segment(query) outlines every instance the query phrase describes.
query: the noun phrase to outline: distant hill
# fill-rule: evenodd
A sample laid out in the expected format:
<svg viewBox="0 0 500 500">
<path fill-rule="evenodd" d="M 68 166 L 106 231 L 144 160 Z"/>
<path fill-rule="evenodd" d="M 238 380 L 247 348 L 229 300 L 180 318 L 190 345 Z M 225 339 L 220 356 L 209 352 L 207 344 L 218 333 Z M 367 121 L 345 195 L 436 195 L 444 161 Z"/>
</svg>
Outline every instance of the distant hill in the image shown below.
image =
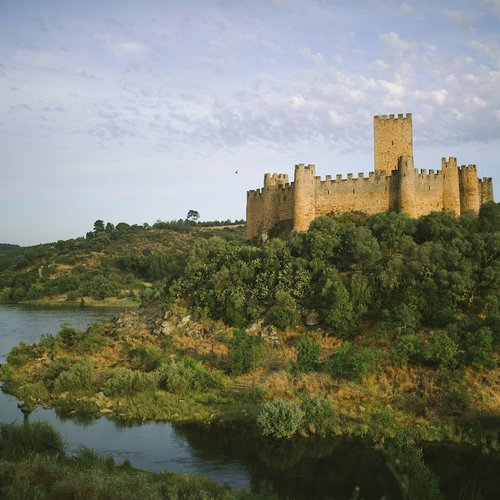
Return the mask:
<svg viewBox="0 0 500 500">
<path fill-rule="evenodd" d="M 13 254 L 15 255 L 21 253 L 22 249 L 22 247 L 14 244 L 0 243 L 0 253 L 5 254 Z"/>
<path fill-rule="evenodd" d="M 182 268 L 187 249 L 191 248 L 197 239 L 206 239 L 216 234 L 227 240 L 244 241 L 244 228 L 241 222 L 221 221 L 197 223 L 192 221 L 179 220 L 166 222 L 158 221 L 152 225 L 130 225 L 126 223 L 113 224 L 96 221 L 94 228 L 83 237 L 26 247 L 8 244 L 0 244 L 0 302 L 21 302 L 131 306 L 139 304 L 143 294 L 152 294 L 155 281 L 161 281 L 161 285 L 175 278 Z"/>
</svg>

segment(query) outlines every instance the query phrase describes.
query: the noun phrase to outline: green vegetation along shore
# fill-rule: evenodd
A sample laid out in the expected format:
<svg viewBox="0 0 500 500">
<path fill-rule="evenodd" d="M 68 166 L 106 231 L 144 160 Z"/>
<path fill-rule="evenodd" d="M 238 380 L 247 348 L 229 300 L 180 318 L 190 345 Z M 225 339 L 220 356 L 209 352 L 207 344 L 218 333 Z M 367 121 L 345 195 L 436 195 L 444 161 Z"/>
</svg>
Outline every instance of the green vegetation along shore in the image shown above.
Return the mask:
<svg viewBox="0 0 500 500">
<path fill-rule="evenodd" d="M 135 469 L 128 463 L 117 465 L 111 457 L 100 457 L 90 450 L 84 448 L 75 456 L 66 455 L 63 440 L 48 424 L 36 422 L 28 425 L 0 424 L 0 497 L 7 499 L 34 498 L 39 499 L 90 499 L 121 500 L 142 498 L 150 500 L 155 499 L 268 499 L 275 498 L 271 492 L 264 490 L 254 493 L 235 490 L 226 486 L 219 486 L 205 478 L 165 472 L 155 473 Z"/>
<path fill-rule="evenodd" d="M 220 486 L 205 478 L 166 472 L 148 472 L 134 468 L 128 461 L 117 465 L 112 457 L 98 455 L 89 449 L 82 447 L 76 455 L 67 454 L 62 438 L 50 425 L 40 422 L 23 424 L 0 424 L 0 497 L 8 499 L 28 498 L 49 499 L 133 499 L 137 498 L 154 499 L 252 499 L 273 500 L 279 498 L 271 482 L 265 479 L 252 482 L 252 491 L 237 490 L 226 485 Z M 438 476 L 425 465 L 421 449 L 400 435 L 391 444 L 381 449 L 371 450 L 369 459 L 377 462 L 377 488 L 382 498 L 404 498 L 424 500 L 441 500 L 443 496 L 440 490 Z M 333 493 L 338 496 L 338 489 L 342 490 L 346 498 L 359 499 L 360 489 L 356 484 L 355 475 L 348 474 L 350 481 L 344 485 L 345 478 L 340 472 L 340 477 L 334 483 Z M 288 443 L 282 443 L 282 452 L 276 456 L 276 447 L 268 458 L 274 464 L 281 461 L 283 467 L 292 467 L 296 458 Z M 315 448 L 315 456 L 326 456 L 333 451 L 350 453 L 345 448 L 337 449 L 343 443 L 337 442 Z M 266 450 L 264 445 L 261 459 L 266 460 Z"/>
<path fill-rule="evenodd" d="M 43 337 L 37 345 L 20 345 L 12 350 L 2 371 L 4 389 L 22 399 L 27 407 L 43 404 L 68 413 L 79 412 L 125 420 L 154 420 L 216 422 L 236 421 L 256 428 L 262 435 L 277 439 L 305 436 L 359 435 L 382 441 L 404 431 L 407 438 L 418 441 L 449 441 L 474 444 L 485 449 L 499 449 L 500 391 L 498 372 L 500 325 L 499 304 L 500 274 L 500 205 L 492 203 L 483 206 L 478 217 L 456 218 L 442 211 L 414 220 L 393 212 L 369 217 L 359 214 L 318 218 L 307 232 L 286 239 L 274 238 L 260 246 L 217 237 L 196 239 L 186 254 L 175 278 L 167 277 L 154 295 L 145 298 L 142 309 L 123 313 L 113 322 L 91 325 L 85 333 L 66 326 L 57 335 Z"/>
</svg>

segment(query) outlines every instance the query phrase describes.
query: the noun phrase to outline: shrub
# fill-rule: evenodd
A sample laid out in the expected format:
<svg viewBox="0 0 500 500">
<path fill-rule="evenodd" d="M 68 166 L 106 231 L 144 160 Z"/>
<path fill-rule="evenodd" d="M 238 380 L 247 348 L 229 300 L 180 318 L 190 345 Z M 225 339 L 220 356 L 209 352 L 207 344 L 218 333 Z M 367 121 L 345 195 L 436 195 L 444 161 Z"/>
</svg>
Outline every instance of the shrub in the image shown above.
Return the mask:
<svg viewBox="0 0 500 500">
<path fill-rule="evenodd" d="M 238 391 L 238 395 L 239 399 L 247 402 L 254 403 L 261 403 L 269 398 L 267 389 L 262 386 L 254 383 L 246 389 L 242 391 Z"/>
<path fill-rule="evenodd" d="M 56 354 L 60 351 L 62 343 L 61 337 L 57 336 L 58 337 L 48 334 L 46 335 L 42 335 L 38 343 L 38 347 L 44 351 L 49 352 Z"/>
<path fill-rule="evenodd" d="M 108 396 L 121 396 L 132 395 L 136 393 L 155 388 L 157 385 L 157 378 L 154 374 L 141 372 L 136 370 L 130 370 L 126 368 L 118 368 L 113 372 L 113 376 L 107 380 L 103 387 L 103 392 Z"/>
<path fill-rule="evenodd" d="M 375 371 L 378 366 L 381 359 L 381 353 L 368 348 L 354 345 L 347 341 L 342 344 L 340 348 L 329 361 L 328 365 L 332 375 L 343 377 L 360 381 L 369 374 Z"/>
<path fill-rule="evenodd" d="M 257 425 L 261 434 L 265 436 L 269 436 L 280 439 L 292 437 L 298 430 L 302 422 L 304 416 L 304 412 L 297 404 L 292 401 L 274 400 L 263 404 L 260 412 L 257 418 Z"/>
<path fill-rule="evenodd" d="M 90 360 L 81 360 L 74 365 L 68 370 L 61 372 L 56 379 L 54 383 L 54 390 L 57 392 L 72 391 L 87 390 L 91 390 L 96 380 L 96 374 L 94 366 Z"/>
<path fill-rule="evenodd" d="M 70 361 L 66 358 L 59 358 L 54 362 L 48 365 L 43 378 L 47 381 L 52 381 L 56 379 L 63 372 L 69 370 L 71 366 Z"/>
<path fill-rule="evenodd" d="M 219 384 L 215 377 L 210 375 L 201 364 L 189 357 L 185 357 L 178 361 L 174 360 L 164 363 L 154 372 L 158 385 L 162 389 L 174 393 L 183 393 L 191 389 L 200 389 L 218 386 Z"/>
<path fill-rule="evenodd" d="M 161 353 L 158 349 L 154 348 L 149 348 L 146 346 L 141 344 L 130 352 L 131 362 L 135 369 L 140 369 L 144 371 L 151 371 L 156 369 L 160 365 L 161 359 Z"/>
<path fill-rule="evenodd" d="M 441 367 L 453 369 L 458 365 L 459 348 L 456 342 L 450 338 L 446 332 L 442 332 L 438 333 L 433 333 L 429 339 L 429 358 Z"/>
<path fill-rule="evenodd" d="M 263 341 L 260 337 L 248 335 L 244 330 L 235 330 L 233 334 L 233 338 L 230 340 L 228 352 L 231 369 L 234 373 L 246 373 L 258 367 L 263 361 L 265 353 L 265 345 Z"/>
<path fill-rule="evenodd" d="M 383 429 L 386 433 L 390 427 L 392 427 L 395 421 L 395 413 L 386 407 L 382 407 L 375 416 L 375 420 Z"/>
<path fill-rule="evenodd" d="M 418 327 L 420 323 L 420 314 L 413 308 L 404 303 L 396 306 L 389 310 L 382 311 L 385 320 L 391 328 L 400 334 L 409 334 L 415 331 Z"/>
<path fill-rule="evenodd" d="M 338 410 L 332 401 L 325 397 L 306 397 L 301 403 L 301 408 L 304 413 L 303 423 L 302 425 L 305 431 L 309 433 L 324 436 L 334 431 L 334 429 L 340 422 Z"/>
<path fill-rule="evenodd" d="M 12 423 L 8 424 L 0 424 L 0 455 L 5 458 L 19 458 L 23 457 L 27 454 L 37 454 L 48 455 L 63 454 L 64 450 L 64 445 L 61 437 L 50 425 L 44 422 L 33 422 L 28 425 L 24 425 Z"/>
<path fill-rule="evenodd" d="M 32 284 L 26 294 L 25 299 L 28 300 L 36 300 L 41 298 L 44 294 L 44 288 L 42 285 L 38 284 Z"/>
<path fill-rule="evenodd" d="M 301 372 L 307 372 L 314 371 L 320 354 L 320 345 L 307 336 L 300 336 L 297 345 L 297 359 L 295 367 L 296 371 Z"/>
<path fill-rule="evenodd" d="M 423 343 L 416 335 L 410 334 L 404 335 L 397 338 L 391 352 L 391 359 L 395 365 L 404 366 L 408 364 L 408 362 L 412 362 L 420 360 L 423 356 Z"/>
<path fill-rule="evenodd" d="M 59 335 L 67 346 L 72 346 L 76 339 L 78 339 L 82 334 L 82 332 L 68 324 L 63 324 L 61 330 L 59 331 Z"/>
<path fill-rule="evenodd" d="M 450 333 L 452 337 L 458 344 L 462 350 L 463 360 L 466 364 L 480 365 L 491 367 L 495 367 L 491 355 L 494 340 L 492 331 L 478 316 L 471 316 L 464 321 L 458 324 L 454 325 L 450 328 Z"/>
<path fill-rule="evenodd" d="M 32 358 L 33 353 L 31 348 L 32 347 L 22 342 L 17 346 L 13 347 L 8 354 L 6 359 L 9 364 L 16 367 L 20 367 L 26 365 Z"/>
<path fill-rule="evenodd" d="M 28 406 L 32 405 L 36 405 L 42 402 L 48 398 L 49 394 L 47 389 L 42 381 L 40 381 L 33 383 L 28 383 L 23 385 L 20 391 L 20 395 L 24 402 Z"/>
<path fill-rule="evenodd" d="M 493 339 L 493 335 L 491 329 L 487 327 L 483 327 L 475 331 L 469 331 L 464 333 L 461 338 L 460 346 L 463 348 L 464 352 L 465 361 L 470 364 L 477 365 L 483 365 L 492 368 L 494 367 L 494 363 L 491 357 Z"/>
<path fill-rule="evenodd" d="M 104 333 L 102 325 L 98 323 L 92 323 L 88 328 L 86 332 L 79 332 L 77 340 L 74 345 L 74 350 L 79 353 L 86 353 L 88 352 L 93 353 L 98 352 L 101 348 L 107 344 L 107 339 Z"/>
<path fill-rule="evenodd" d="M 300 319 L 300 314 L 295 299 L 287 292 L 278 290 L 275 295 L 275 303 L 271 306 L 266 315 L 267 322 L 281 329 L 286 329 L 291 328 L 297 325 Z"/>
</svg>

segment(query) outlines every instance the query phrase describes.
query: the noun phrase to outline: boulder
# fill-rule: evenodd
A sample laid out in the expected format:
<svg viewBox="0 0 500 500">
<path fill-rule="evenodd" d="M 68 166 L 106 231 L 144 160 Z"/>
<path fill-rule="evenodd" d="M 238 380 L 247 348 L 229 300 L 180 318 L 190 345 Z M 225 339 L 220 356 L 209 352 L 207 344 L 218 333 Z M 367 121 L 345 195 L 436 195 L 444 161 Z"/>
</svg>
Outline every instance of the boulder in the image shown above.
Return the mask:
<svg viewBox="0 0 500 500">
<path fill-rule="evenodd" d="M 319 324 L 320 322 L 320 315 L 316 312 L 312 312 L 306 316 L 306 325 L 309 326 L 315 326 Z"/>
</svg>

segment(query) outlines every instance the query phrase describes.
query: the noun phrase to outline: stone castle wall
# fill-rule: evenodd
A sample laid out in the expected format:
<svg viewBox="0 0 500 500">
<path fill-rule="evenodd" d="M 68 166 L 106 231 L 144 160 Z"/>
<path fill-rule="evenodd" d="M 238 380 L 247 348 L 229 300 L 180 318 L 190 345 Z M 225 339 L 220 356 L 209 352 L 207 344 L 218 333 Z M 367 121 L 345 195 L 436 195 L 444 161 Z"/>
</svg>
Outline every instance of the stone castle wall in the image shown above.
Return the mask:
<svg viewBox="0 0 500 500">
<path fill-rule="evenodd" d="M 322 214 L 358 211 L 373 214 L 397 209 L 411 217 L 418 217 L 434 211 L 447 210 L 459 215 L 469 211 L 477 213 L 481 204 L 493 199 L 492 178 L 477 179 L 476 165 L 458 167 L 456 158 L 442 159 L 440 171 L 415 169 L 413 163 L 411 114 L 401 115 L 378 116 L 374 118 L 375 154 L 375 171 L 368 174 L 360 173 L 356 179 L 349 173 L 345 179 L 340 174 L 333 178 L 327 175 L 325 181 L 315 175 L 315 165 L 295 165 L 294 182 L 290 183 L 286 174 L 264 174 L 264 188 L 247 192 L 247 237 L 252 238 L 265 234 L 280 221 L 292 220 L 294 230 L 299 231 L 307 230 L 311 221 Z"/>
</svg>

